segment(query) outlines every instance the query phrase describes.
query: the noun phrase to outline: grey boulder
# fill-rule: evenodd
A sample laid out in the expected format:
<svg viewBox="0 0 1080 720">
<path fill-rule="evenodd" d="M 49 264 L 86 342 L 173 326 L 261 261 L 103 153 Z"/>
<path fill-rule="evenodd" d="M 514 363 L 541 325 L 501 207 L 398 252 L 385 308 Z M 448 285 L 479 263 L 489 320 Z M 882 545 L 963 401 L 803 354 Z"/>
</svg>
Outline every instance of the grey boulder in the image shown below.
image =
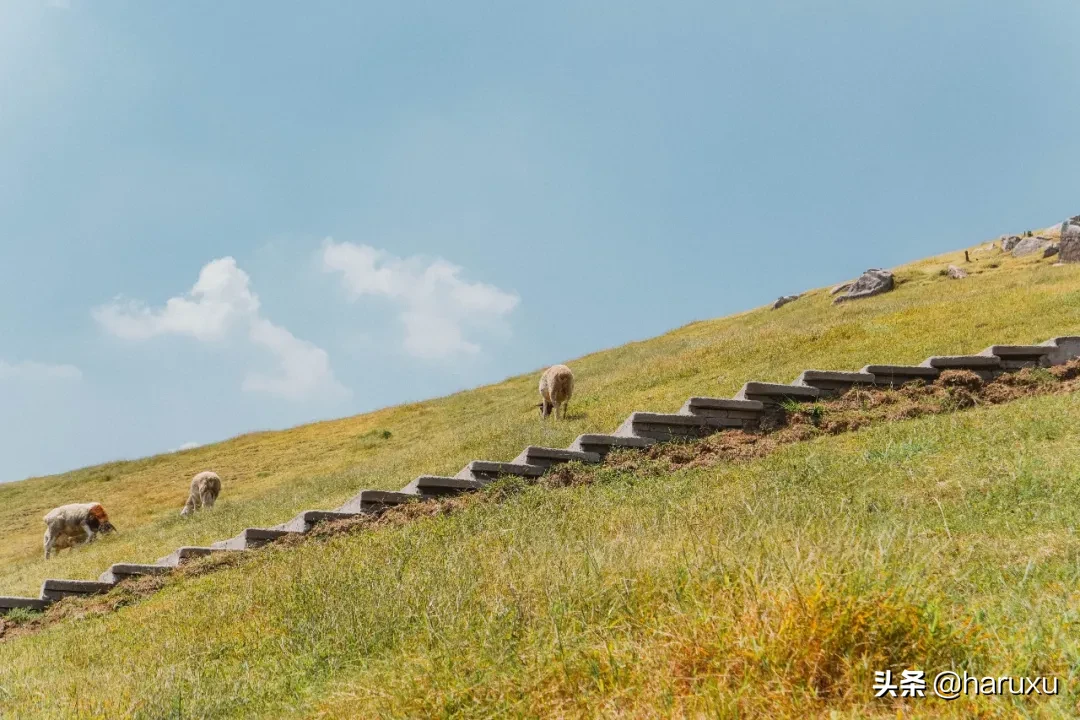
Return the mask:
<svg viewBox="0 0 1080 720">
<path fill-rule="evenodd" d="M 772 307 L 774 310 L 779 308 L 789 303 L 799 299 L 800 295 L 789 295 L 787 296 L 782 296 L 775 301 Z"/>
<path fill-rule="evenodd" d="M 1015 235 L 1003 237 L 1001 241 L 1001 249 L 1005 252 L 1011 252 L 1017 244 L 1021 243 L 1022 237 Z"/>
<path fill-rule="evenodd" d="M 1044 251 L 1046 247 L 1050 244 L 1050 239 L 1040 236 L 1024 237 L 1013 247 L 1011 252 L 1014 257 L 1022 257 Z"/>
<path fill-rule="evenodd" d="M 892 272 L 884 269 L 869 269 L 851 284 L 846 293 L 840 295 L 834 300 L 834 304 L 874 296 L 892 290 L 895 284 Z"/>
</svg>

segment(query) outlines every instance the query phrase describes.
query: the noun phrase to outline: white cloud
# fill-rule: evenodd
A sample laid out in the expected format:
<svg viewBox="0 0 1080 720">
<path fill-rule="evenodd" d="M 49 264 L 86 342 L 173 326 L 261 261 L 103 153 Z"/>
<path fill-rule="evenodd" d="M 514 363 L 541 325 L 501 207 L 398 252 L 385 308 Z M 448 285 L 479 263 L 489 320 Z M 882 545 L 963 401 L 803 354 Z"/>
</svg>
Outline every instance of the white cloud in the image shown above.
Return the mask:
<svg viewBox="0 0 1080 720">
<path fill-rule="evenodd" d="M 200 272 L 198 280 L 186 297 L 175 297 L 168 300 L 163 308 L 155 310 L 140 302 L 118 298 L 110 304 L 94 309 L 93 316 L 111 334 L 127 339 L 142 340 L 156 336 L 170 334 L 189 335 L 202 341 L 223 339 L 234 323 L 254 316 L 259 310 L 259 301 L 250 288 L 250 279 L 231 256 L 209 262 Z"/>
<path fill-rule="evenodd" d="M 214 260 L 203 267 L 195 284 L 185 296 L 170 298 L 162 308 L 150 308 L 141 302 L 119 298 L 92 311 L 93 317 L 108 333 L 121 338 L 140 341 L 163 335 L 189 336 L 203 342 L 221 341 L 234 336 L 241 330 L 249 343 L 272 357 L 278 365 L 273 373 L 250 371 L 241 385 L 245 391 L 266 393 L 293 400 L 303 400 L 322 394 L 342 396 L 350 392 L 335 379 L 325 351 L 311 343 L 297 338 L 289 331 L 262 316 L 258 297 L 251 288 L 251 280 L 231 256 Z"/>
<path fill-rule="evenodd" d="M 9 363 L 0 359 L 0 380 L 17 380 L 24 381 L 33 380 L 78 381 L 82 379 L 82 373 L 80 369 L 70 364 L 53 364 L 24 361 L 16 363 Z"/>
<path fill-rule="evenodd" d="M 429 359 L 443 358 L 459 354 L 476 354 L 481 347 L 465 337 L 466 329 L 492 327 L 502 321 L 519 303 L 519 297 L 489 284 L 465 281 L 461 278 L 462 268 L 442 259 L 428 260 L 418 257 L 403 259 L 370 246 L 335 242 L 328 238 L 322 249 L 322 264 L 324 272 L 340 272 L 343 286 L 353 299 L 368 295 L 389 298 L 401 306 L 399 317 L 405 332 L 404 347 L 411 355 Z"/>
<path fill-rule="evenodd" d="M 279 361 L 279 372 L 275 374 L 251 373 L 244 380 L 243 389 L 252 392 L 263 392 L 291 399 L 298 400 L 311 396 L 324 389 L 331 389 L 337 394 L 347 394 L 348 390 L 336 382 L 332 371 L 327 353 L 322 349 L 309 342 L 295 337 L 287 329 L 277 326 L 262 318 L 258 318 L 250 325 L 249 336 L 251 342 L 271 352 Z"/>
<path fill-rule="evenodd" d="M 177 448 L 172 449 L 167 452 L 173 453 L 179 452 L 196 448 L 200 446 L 200 443 L 194 442 L 187 442 L 182 444 Z"/>
</svg>

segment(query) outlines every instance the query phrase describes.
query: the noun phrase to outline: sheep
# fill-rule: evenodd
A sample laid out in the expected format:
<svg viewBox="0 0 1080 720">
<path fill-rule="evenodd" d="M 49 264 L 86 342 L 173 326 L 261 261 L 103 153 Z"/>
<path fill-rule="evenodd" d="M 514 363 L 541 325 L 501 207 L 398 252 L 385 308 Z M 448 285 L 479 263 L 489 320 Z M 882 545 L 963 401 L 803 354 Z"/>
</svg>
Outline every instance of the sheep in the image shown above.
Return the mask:
<svg viewBox="0 0 1080 720">
<path fill-rule="evenodd" d="M 555 419 L 566 418 L 567 406 L 573 391 L 574 377 L 572 371 L 567 366 L 559 364 L 551 367 L 542 374 L 539 384 L 539 391 L 543 401 L 539 405 L 541 417 L 545 418 L 554 412 Z"/>
<path fill-rule="evenodd" d="M 52 510 L 43 517 L 47 527 L 44 536 L 44 544 L 45 560 L 49 559 L 54 551 L 86 544 L 93 541 L 99 533 L 104 534 L 116 531 L 102 505 L 96 502 L 63 505 Z"/>
<path fill-rule="evenodd" d="M 221 478 L 213 471 L 204 471 L 195 475 L 191 481 L 189 497 L 180 513 L 181 517 L 186 517 L 197 509 L 207 509 L 212 508 L 221 490 Z"/>
</svg>

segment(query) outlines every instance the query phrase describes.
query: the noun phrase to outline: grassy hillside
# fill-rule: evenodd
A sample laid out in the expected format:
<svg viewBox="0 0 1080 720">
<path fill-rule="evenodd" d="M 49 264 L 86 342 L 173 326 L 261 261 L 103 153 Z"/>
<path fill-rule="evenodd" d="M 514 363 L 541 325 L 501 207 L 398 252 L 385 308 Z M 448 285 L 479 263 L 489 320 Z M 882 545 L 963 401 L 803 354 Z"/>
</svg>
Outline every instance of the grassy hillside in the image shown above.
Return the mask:
<svg viewBox="0 0 1080 720">
<path fill-rule="evenodd" d="M 481 498 L 451 516 L 257 553 L 206 577 L 171 580 L 164 590 L 111 615 L 67 620 L 38 634 L 0 642 L 0 717 L 489 716 L 507 714 L 732 715 L 736 712 L 798 717 L 836 707 L 853 716 L 896 716 L 896 709 L 869 700 L 872 672 L 882 665 L 964 666 L 987 673 L 1055 674 L 1066 684 L 1078 660 L 1075 638 L 1080 401 L 1071 394 L 892 424 L 790 447 L 749 464 L 680 471 L 599 469 L 587 487 L 524 490 L 497 501 Z M 971 278 L 953 282 L 938 273 L 962 251 L 900 268 L 898 289 L 885 296 L 834 307 L 823 289 L 783 308 L 694 323 L 664 336 L 571 361 L 579 382 L 567 424 L 541 424 L 535 416 L 535 373 L 453 396 L 282 432 L 255 434 L 190 451 L 0 486 L 0 513 L 9 533 L 0 554 L 0 593 L 35 593 L 42 577 L 94 577 L 111 562 L 151 560 L 182 544 L 201 544 L 314 507 L 334 507 L 361 487 L 397 488 L 421 472 L 451 474 L 472 458 L 509 459 L 527 444 L 565 445 L 579 432 L 612 430 L 632 409 L 675 410 L 689 394 L 730 395 L 747 379 L 790 381 L 802 368 L 854 369 L 868 362 L 918 362 L 928 355 L 973 352 L 993 343 L 1025 343 L 1080 331 L 1080 269 L 1033 258 L 1016 260 L 985 249 L 975 252 Z M 103 501 L 123 532 L 46 565 L 40 559 L 41 514 L 54 505 L 87 498 Z M 223 475 L 226 492 L 215 511 L 185 522 L 176 517 L 191 475 L 210 466 Z M 1076 683 L 1055 700 L 1020 705 L 1051 718 L 1076 714 Z M 927 702 L 934 714 L 968 716 L 969 705 Z M 1016 714 L 1002 701 L 983 701 L 986 713 Z"/>
<path fill-rule="evenodd" d="M 525 444 L 565 445 L 581 432 L 613 430 L 631 410 L 674 410 L 691 394 L 727 396 L 749 379 L 789 382 L 802 368 L 854 369 L 868 362 L 919 362 L 928 355 L 973 352 L 993 343 L 1025 343 L 1080 330 L 1080 267 L 1050 267 L 1050 261 L 1032 258 L 1015 259 L 987 249 L 973 253 L 972 278 L 954 281 L 938 274 L 948 262 L 963 262 L 962 251 L 900 268 L 898 289 L 878 298 L 833 307 L 826 290 L 818 290 L 777 311 L 764 308 L 726 318 L 698 322 L 653 339 L 590 355 L 572 362 L 578 380 L 569 423 L 540 424 L 534 408 L 536 372 L 449 397 L 284 431 L 254 434 L 184 452 L 89 468 L 62 475 L 0 485 L 0 521 L 8 531 L 0 552 L 0 594 L 35 594 L 44 577 L 93 578 L 113 561 L 150 561 L 184 544 L 197 545 L 230 536 L 243 527 L 277 523 L 304 509 L 336 506 L 362 488 L 396 489 L 420 473 L 451 474 L 472 459 L 511 459 Z M 62 502 L 103 501 L 121 533 L 46 564 L 41 558 L 42 515 Z M 224 477 L 224 494 L 215 511 L 187 522 L 177 517 L 191 475 L 208 467 Z"/>
<path fill-rule="evenodd" d="M 560 488 L 530 487 L 474 498 L 453 514 L 261 551 L 204 577 L 171 580 L 163 590 L 118 612 L 64 622 L 36 635 L 0 642 L 0 704 L 4 717 L 471 717 L 604 715 L 630 717 L 1076 717 L 1078 695 L 1074 669 L 1080 659 L 1080 540 L 1080 397 L 1066 394 L 876 426 L 853 433 L 793 444 L 753 462 L 670 472 L 640 462 L 632 473 L 609 466 L 587 471 L 589 484 Z M 1057 676 L 1063 693 L 1052 698 L 905 701 L 902 707 L 872 698 L 873 671 L 958 668 L 982 675 Z"/>
</svg>

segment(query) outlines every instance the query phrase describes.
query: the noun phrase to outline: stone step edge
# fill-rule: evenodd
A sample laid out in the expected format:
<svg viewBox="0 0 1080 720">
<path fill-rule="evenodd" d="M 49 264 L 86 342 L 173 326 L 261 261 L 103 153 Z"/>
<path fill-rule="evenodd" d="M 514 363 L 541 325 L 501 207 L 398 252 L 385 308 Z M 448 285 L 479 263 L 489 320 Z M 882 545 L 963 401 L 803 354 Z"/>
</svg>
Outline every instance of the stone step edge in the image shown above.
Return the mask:
<svg viewBox="0 0 1080 720">
<path fill-rule="evenodd" d="M 15 609 L 27 609 L 35 611 L 40 611 L 52 604 L 53 600 L 39 597 L 5 596 L 0 596 L 0 614 Z"/>
<path fill-rule="evenodd" d="M 168 574 L 173 568 L 161 565 L 130 563 L 115 563 L 98 577 L 98 582 L 109 582 L 116 583 L 129 578 L 144 576 Z"/>
<path fill-rule="evenodd" d="M 600 455 L 596 453 L 549 447 L 529 445 L 517 456 L 509 462 L 513 464 L 540 465 L 546 467 L 556 463 L 575 461 L 586 463 L 599 463 L 601 459 Z"/>
</svg>

